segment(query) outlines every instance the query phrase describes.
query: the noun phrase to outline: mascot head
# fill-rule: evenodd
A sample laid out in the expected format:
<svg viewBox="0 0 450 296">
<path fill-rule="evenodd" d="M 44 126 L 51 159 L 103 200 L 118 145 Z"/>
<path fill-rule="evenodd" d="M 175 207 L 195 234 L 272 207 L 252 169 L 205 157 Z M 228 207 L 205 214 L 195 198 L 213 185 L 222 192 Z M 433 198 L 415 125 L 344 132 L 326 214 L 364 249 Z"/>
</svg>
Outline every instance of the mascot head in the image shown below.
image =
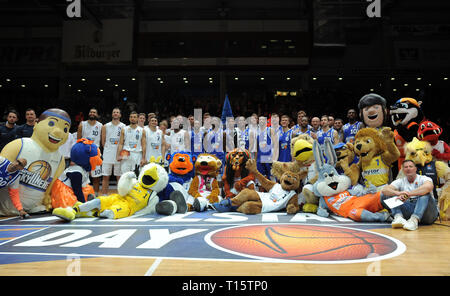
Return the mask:
<svg viewBox="0 0 450 296">
<path fill-rule="evenodd" d="M 162 191 L 166 187 L 168 183 L 169 178 L 167 172 L 162 166 L 155 163 L 150 163 L 146 165 L 141 169 L 138 179 L 138 182 L 141 183 L 142 187 L 153 190 L 153 191 L 158 192 Z"/>
<path fill-rule="evenodd" d="M 306 134 L 301 134 L 291 140 L 291 154 L 292 158 L 299 162 L 306 164 L 311 163 L 314 161 L 313 150 L 312 151 L 314 139 L 313 138 Z"/>
<path fill-rule="evenodd" d="M 362 162 L 370 162 L 370 160 L 387 150 L 387 145 L 380 136 L 377 130 L 373 128 L 364 128 L 359 130 L 355 137 L 354 150 L 355 154 L 359 156 Z"/>
<path fill-rule="evenodd" d="M 360 113 L 360 117 L 366 127 L 378 128 L 384 125 L 387 117 L 386 99 L 379 95 L 374 93 L 369 94 L 365 95 L 360 99 L 358 106 Z"/>
<path fill-rule="evenodd" d="M 78 140 L 76 144 L 72 147 L 70 157 L 71 155 L 71 161 L 80 166 L 85 170 L 89 172 L 89 171 L 93 170 L 98 166 L 102 164 L 100 149 L 90 140 L 82 138 Z"/>
<path fill-rule="evenodd" d="M 425 165 L 433 160 L 431 144 L 425 141 L 421 141 L 416 138 L 412 138 L 414 139 L 410 142 L 406 144 L 405 151 L 406 156 L 405 157 L 406 160 L 411 160 L 417 165 L 425 166 Z"/>
<path fill-rule="evenodd" d="M 189 175 L 193 170 L 194 166 L 191 160 L 191 158 L 189 154 L 184 152 L 177 152 L 172 155 L 170 154 L 167 155 L 166 159 L 170 162 L 169 167 L 171 172 L 178 175 Z"/>
<path fill-rule="evenodd" d="M 390 106 L 390 113 L 392 122 L 394 126 L 403 126 L 407 127 L 411 122 L 418 122 L 422 121 L 423 117 L 421 106 L 422 102 L 420 100 L 419 102 L 412 98 L 402 98 L 396 101 L 394 105 Z"/>
<path fill-rule="evenodd" d="M 419 126 L 419 128 L 417 134 L 418 139 L 422 140 L 423 141 L 427 141 L 434 145 L 436 144 L 439 138 L 443 131 L 441 127 L 435 123 L 430 121 L 422 121 Z"/>
<path fill-rule="evenodd" d="M 218 175 L 221 165 L 222 167 L 222 162 L 214 155 L 205 153 L 201 153 L 198 157 L 195 163 L 195 171 L 196 175 L 201 175 L 206 176 L 215 177 Z"/>
<path fill-rule="evenodd" d="M 71 125 L 71 121 L 70 117 L 66 111 L 60 109 L 55 108 L 44 111 L 40 116 L 38 123 L 35 125 L 32 136 L 31 138 L 35 141 L 47 152 L 54 152 L 62 145 L 66 142 L 68 137 L 69 131 Z"/>
</svg>

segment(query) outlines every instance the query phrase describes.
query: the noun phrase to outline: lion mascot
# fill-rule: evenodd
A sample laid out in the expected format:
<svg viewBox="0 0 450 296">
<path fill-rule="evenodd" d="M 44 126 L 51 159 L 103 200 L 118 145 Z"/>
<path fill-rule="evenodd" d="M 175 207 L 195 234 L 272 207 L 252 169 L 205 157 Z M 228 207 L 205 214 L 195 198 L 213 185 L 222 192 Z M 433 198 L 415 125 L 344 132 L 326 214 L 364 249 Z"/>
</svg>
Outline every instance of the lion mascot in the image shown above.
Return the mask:
<svg viewBox="0 0 450 296">
<path fill-rule="evenodd" d="M 225 166 L 224 173 L 222 177 L 224 194 L 226 198 L 232 198 L 238 194 L 243 188 L 255 189 L 255 177 L 253 173 L 249 172 L 245 166 L 250 157 L 249 151 L 241 148 L 237 148 L 227 153 Z"/>
<path fill-rule="evenodd" d="M 394 162 L 398 160 L 400 153 L 394 142 L 394 134 L 389 127 L 384 127 L 379 131 L 373 128 L 364 128 L 358 131 L 355 137 L 354 148 L 355 153 L 359 158 L 359 162 L 350 166 L 353 172 L 358 173 L 359 170 L 362 181 L 366 188 L 370 187 L 370 184 L 374 185 L 379 190 L 390 181 L 390 177 L 391 167 Z M 354 165 L 358 167 L 358 169 L 353 169 Z"/>
</svg>

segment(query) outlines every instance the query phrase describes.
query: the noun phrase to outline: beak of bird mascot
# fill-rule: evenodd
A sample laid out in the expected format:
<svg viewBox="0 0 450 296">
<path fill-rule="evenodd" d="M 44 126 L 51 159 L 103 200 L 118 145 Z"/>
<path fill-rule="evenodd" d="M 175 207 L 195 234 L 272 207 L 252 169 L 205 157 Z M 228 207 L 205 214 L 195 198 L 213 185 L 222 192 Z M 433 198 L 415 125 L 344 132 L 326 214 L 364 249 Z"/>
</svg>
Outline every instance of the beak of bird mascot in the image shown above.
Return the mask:
<svg viewBox="0 0 450 296">
<path fill-rule="evenodd" d="M 142 168 L 138 179 L 144 188 L 152 190 L 158 192 L 162 191 L 168 184 L 168 175 L 165 169 L 161 166 L 155 163 L 151 163 L 146 165 Z"/>
</svg>

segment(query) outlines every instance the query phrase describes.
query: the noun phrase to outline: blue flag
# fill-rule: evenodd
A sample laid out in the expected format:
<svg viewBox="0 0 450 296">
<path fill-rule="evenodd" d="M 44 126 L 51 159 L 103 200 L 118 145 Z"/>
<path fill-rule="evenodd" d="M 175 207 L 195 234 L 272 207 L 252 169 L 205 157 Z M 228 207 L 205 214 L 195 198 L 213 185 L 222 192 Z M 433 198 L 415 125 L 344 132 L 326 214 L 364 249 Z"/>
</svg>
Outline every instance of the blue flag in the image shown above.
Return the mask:
<svg viewBox="0 0 450 296">
<path fill-rule="evenodd" d="M 226 122 L 226 118 L 229 117 L 233 117 L 233 115 L 230 102 L 228 96 L 226 94 L 223 106 L 221 120 L 224 126 L 225 126 Z"/>
</svg>

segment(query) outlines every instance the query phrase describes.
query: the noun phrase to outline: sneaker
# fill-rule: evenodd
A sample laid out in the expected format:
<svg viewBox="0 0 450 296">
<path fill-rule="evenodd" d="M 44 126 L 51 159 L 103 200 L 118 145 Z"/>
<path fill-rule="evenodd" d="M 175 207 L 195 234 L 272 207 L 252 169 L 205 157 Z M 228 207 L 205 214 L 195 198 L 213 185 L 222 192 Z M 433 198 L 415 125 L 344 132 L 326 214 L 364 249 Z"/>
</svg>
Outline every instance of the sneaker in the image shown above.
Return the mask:
<svg viewBox="0 0 450 296">
<path fill-rule="evenodd" d="M 403 229 L 411 231 L 417 230 L 418 228 L 418 219 L 415 217 L 411 217 L 411 218 L 407 220 L 403 227 Z"/>
<path fill-rule="evenodd" d="M 173 191 L 170 195 L 170 200 L 174 201 L 176 204 L 176 213 L 180 213 L 183 214 L 187 212 L 187 204 L 184 195 L 179 191 Z"/>
<path fill-rule="evenodd" d="M 194 201 L 193 205 L 194 211 L 201 212 L 206 210 L 208 205 L 206 200 L 204 199 L 196 198 Z"/>
<path fill-rule="evenodd" d="M 219 202 L 213 203 L 212 205 L 213 209 L 214 209 L 219 212 L 229 212 L 236 211 L 237 207 L 236 206 L 232 206 L 231 199 L 226 198 Z"/>
<path fill-rule="evenodd" d="M 394 218 L 394 219 L 391 224 L 392 228 L 403 228 L 403 227 L 407 221 L 401 216 L 400 215 L 396 215 Z"/>
<path fill-rule="evenodd" d="M 172 200 L 166 200 L 159 202 L 155 207 L 156 211 L 158 214 L 170 216 L 175 214 L 177 211 L 177 204 Z"/>
<path fill-rule="evenodd" d="M 67 208 L 57 208 L 53 210 L 52 215 L 56 216 L 64 220 L 69 222 L 75 219 L 76 217 L 76 212 L 73 208 L 69 207 L 65 207 Z"/>
</svg>

